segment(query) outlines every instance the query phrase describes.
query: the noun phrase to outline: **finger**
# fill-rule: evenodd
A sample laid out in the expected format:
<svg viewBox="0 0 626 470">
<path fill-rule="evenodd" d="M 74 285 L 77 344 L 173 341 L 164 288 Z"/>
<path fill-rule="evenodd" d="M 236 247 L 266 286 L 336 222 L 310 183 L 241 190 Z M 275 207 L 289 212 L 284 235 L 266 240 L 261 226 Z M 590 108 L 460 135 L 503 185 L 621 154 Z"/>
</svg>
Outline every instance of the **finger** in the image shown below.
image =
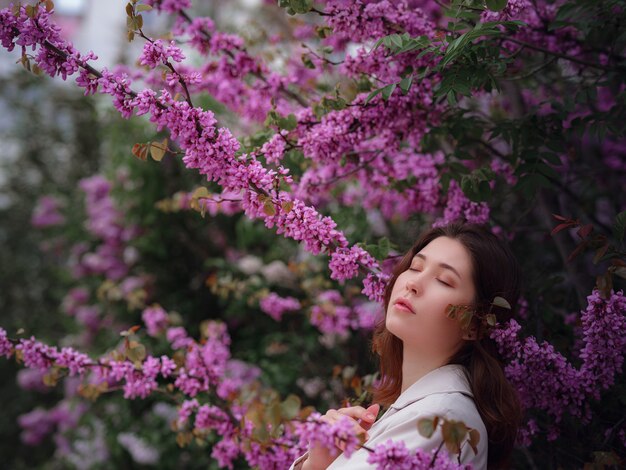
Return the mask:
<svg viewBox="0 0 626 470">
<path fill-rule="evenodd" d="M 373 404 L 366 409 L 362 419 L 360 420 L 360 424 L 364 429 L 369 430 L 373 425 L 380 410 L 380 404 Z"/>
<path fill-rule="evenodd" d="M 330 409 L 324 416 L 326 422 L 333 423 L 343 419 L 347 419 L 352 422 L 355 434 L 359 435 L 363 434 L 367 437 L 367 429 L 363 428 L 362 423 L 360 423 L 348 414 L 341 412 L 343 410 L 334 410 Z"/>
<path fill-rule="evenodd" d="M 363 421 L 370 422 L 376 421 L 375 420 L 377 413 L 373 414 L 363 407 L 361 406 L 356 406 L 352 407 L 342 408 L 337 411 L 343 414 L 351 417 L 357 420 Z"/>
</svg>

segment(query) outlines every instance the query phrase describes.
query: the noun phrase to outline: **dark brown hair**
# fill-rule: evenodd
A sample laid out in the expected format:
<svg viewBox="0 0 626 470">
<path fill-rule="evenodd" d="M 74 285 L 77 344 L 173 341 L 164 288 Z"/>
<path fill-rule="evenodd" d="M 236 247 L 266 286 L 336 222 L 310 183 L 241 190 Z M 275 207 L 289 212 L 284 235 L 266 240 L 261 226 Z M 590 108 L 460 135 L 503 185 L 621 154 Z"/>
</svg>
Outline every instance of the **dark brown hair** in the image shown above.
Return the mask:
<svg viewBox="0 0 626 470">
<path fill-rule="evenodd" d="M 448 364 L 460 364 L 466 367 L 467 377 L 474 397 L 474 401 L 488 433 L 488 469 L 509 468 L 511 455 L 523 413 L 517 392 L 505 377 L 503 369 L 504 364 L 495 344 L 477 320 L 473 325 L 479 330 L 475 340 L 466 340 L 463 346 L 448 360 Z M 489 305 L 496 296 L 504 297 L 512 306 L 511 310 L 493 306 L 491 311 L 499 323 L 506 322 L 513 314 L 520 294 L 521 269 L 510 248 L 485 226 L 474 224 L 453 223 L 443 227 L 432 228 L 424 233 L 394 268 L 392 277 L 386 287 L 384 298 L 384 307 L 386 312 L 394 285 L 399 275 L 409 268 L 414 255 L 436 238 L 443 236 L 458 240 L 469 252 L 472 262 L 472 275 L 476 291 L 475 306 Z M 400 394 L 402 379 L 402 341 L 387 330 L 383 319 L 374 332 L 372 349 L 379 357 L 380 383 L 374 393 L 374 401 L 386 405 L 393 403 Z"/>
</svg>

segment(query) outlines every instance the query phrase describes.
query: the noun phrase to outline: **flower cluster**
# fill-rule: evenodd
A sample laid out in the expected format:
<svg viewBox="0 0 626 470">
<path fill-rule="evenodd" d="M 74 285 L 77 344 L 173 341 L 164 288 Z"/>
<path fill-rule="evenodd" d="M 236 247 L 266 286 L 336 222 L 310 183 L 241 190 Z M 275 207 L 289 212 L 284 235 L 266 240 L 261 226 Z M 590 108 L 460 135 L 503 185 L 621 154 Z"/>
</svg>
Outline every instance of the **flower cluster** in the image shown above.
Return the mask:
<svg viewBox="0 0 626 470">
<path fill-rule="evenodd" d="M 544 411 L 554 418 L 554 423 L 559 424 L 566 412 L 587 422 L 591 419 L 588 397 L 599 399 L 601 390 L 607 388 L 614 383 L 616 375 L 620 373 L 623 363 L 626 344 L 622 333 L 626 325 L 626 300 L 622 291 L 612 292 L 609 299 L 602 299 L 596 289 L 587 299 L 588 307 L 582 314 L 583 348 L 579 355 L 583 362 L 578 370 L 546 340 L 539 345 L 534 337 L 517 339 L 521 326 L 512 318 L 505 327 L 492 330 L 491 337 L 497 342 L 500 352 L 508 361 L 505 370 L 507 377 L 519 392 L 523 407 L 527 409 L 536 408 Z M 524 434 L 527 444 L 537 428 L 528 422 Z M 558 435 L 558 429 L 553 427 L 548 435 L 549 440 L 554 440 Z"/>
<path fill-rule="evenodd" d="M 40 228 L 58 225 L 64 223 L 65 218 L 59 211 L 61 203 L 57 198 L 50 196 L 42 196 L 37 202 L 31 219 L 31 223 L 35 228 Z"/>
<path fill-rule="evenodd" d="M 296 311 L 300 309 L 301 305 L 299 301 L 292 297 L 281 297 L 273 292 L 261 299 L 259 304 L 261 309 L 276 321 L 280 321 L 283 314 L 289 311 Z"/>
<path fill-rule="evenodd" d="M 142 319 L 147 329 L 147 333 L 151 336 L 158 336 L 169 324 L 167 313 L 160 305 L 153 305 L 143 310 L 142 315 Z"/>
<path fill-rule="evenodd" d="M 162 40 L 158 39 L 154 41 L 147 41 L 144 46 L 142 53 L 139 60 L 140 64 L 153 68 L 168 63 L 170 58 L 176 62 L 182 62 L 185 58 L 185 57 L 181 49 L 172 41 L 166 46 Z"/>
<path fill-rule="evenodd" d="M 112 280 L 119 280 L 128 274 L 129 266 L 125 259 L 125 252 L 128 242 L 137 235 L 137 228 L 133 226 L 127 226 L 123 224 L 123 216 L 116 206 L 110 194 L 112 184 L 99 174 L 92 177 L 81 180 L 80 185 L 86 196 L 86 207 L 88 219 L 86 227 L 100 242 L 95 251 L 81 254 L 79 262 L 74 266 L 74 273 L 76 277 L 83 277 L 87 275 L 102 274 Z"/>
<path fill-rule="evenodd" d="M 311 324 L 318 327 L 321 332 L 327 334 L 338 334 L 344 336 L 347 334 L 352 322 L 353 313 L 351 308 L 342 304 L 343 300 L 341 294 L 336 290 L 327 290 L 318 295 L 318 303 L 311 308 Z"/>
<path fill-rule="evenodd" d="M 368 463 L 375 465 L 376 470 L 424 470 L 433 468 L 447 470 L 470 470 L 474 467 L 470 464 L 462 464 L 454 462 L 446 451 L 438 451 L 438 449 L 433 449 L 428 452 L 418 448 L 413 452 L 406 448 L 404 441 L 397 442 L 389 440 L 387 442 L 377 445 L 367 459 Z"/>
</svg>

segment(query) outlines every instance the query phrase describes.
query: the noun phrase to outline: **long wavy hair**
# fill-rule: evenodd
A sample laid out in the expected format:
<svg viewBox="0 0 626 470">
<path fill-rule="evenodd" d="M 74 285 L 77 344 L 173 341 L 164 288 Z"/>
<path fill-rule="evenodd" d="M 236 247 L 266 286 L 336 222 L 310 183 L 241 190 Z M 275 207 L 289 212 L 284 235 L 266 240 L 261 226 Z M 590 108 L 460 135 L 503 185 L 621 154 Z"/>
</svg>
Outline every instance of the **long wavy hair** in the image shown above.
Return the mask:
<svg viewBox="0 0 626 470">
<path fill-rule="evenodd" d="M 477 409 L 485 425 L 488 435 L 488 469 L 510 468 L 510 458 L 523 417 L 523 412 L 517 391 L 506 378 L 504 372 L 504 362 L 498 351 L 497 346 L 474 316 L 472 320 L 477 331 L 474 340 L 466 340 L 459 350 L 448 360 L 448 364 L 460 364 L 464 366 Z M 393 287 L 399 275 L 409 268 L 414 255 L 436 238 L 444 236 L 457 240 L 468 250 L 472 263 L 472 275 L 476 291 L 475 306 L 489 305 L 496 296 L 504 297 L 512 306 L 511 310 L 492 306 L 492 312 L 499 323 L 508 321 L 514 314 L 521 288 L 521 269 L 510 248 L 485 226 L 474 224 L 453 223 L 446 226 L 433 228 L 425 232 L 394 268 L 392 277 L 386 287 L 384 298 L 384 307 L 387 311 Z M 377 326 L 373 334 L 372 349 L 379 358 L 380 381 L 374 393 L 374 401 L 386 405 L 392 404 L 400 395 L 402 380 L 403 342 L 387 330 L 384 318 Z"/>
</svg>

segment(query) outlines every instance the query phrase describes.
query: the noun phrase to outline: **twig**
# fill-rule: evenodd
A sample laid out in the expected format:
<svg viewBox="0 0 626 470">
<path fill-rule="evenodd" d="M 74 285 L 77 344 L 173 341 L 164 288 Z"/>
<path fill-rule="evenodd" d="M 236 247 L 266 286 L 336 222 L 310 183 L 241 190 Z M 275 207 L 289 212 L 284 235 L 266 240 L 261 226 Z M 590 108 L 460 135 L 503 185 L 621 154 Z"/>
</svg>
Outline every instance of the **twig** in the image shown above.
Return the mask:
<svg viewBox="0 0 626 470">
<path fill-rule="evenodd" d="M 527 48 L 542 52 L 545 54 L 554 56 L 576 63 L 590 67 L 606 71 L 614 71 L 617 69 L 625 68 L 623 67 L 609 67 L 604 65 L 583 60 L 578 58 L 554 51 L 523 41 L 510 37 L 503 37 L 502 40 L 505 41 L 510 41 L 517 44 L 521 45 Z"/>
</svg>

